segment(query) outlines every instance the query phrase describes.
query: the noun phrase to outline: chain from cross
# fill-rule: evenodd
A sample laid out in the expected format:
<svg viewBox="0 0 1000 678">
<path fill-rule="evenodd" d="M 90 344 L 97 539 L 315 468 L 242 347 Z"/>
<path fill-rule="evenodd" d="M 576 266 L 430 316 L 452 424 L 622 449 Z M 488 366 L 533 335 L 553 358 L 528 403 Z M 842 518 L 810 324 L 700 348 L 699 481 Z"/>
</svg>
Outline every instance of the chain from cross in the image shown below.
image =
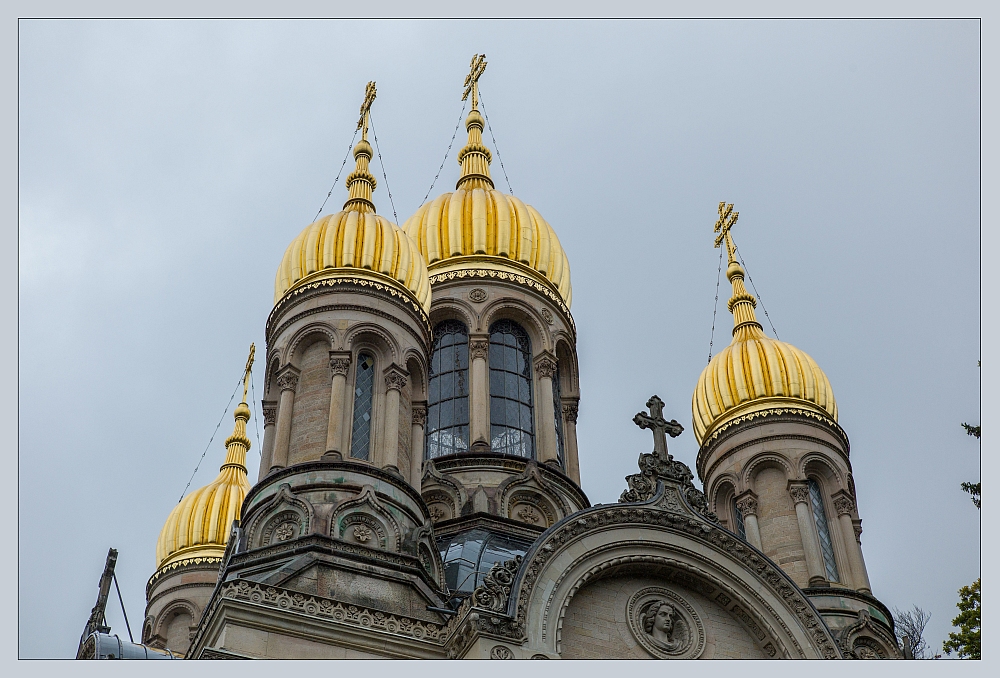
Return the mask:
<svg viewBox="0 0 1000 678">
<path fill-rule="evenodd" d="M 477 111 L 478 103 L 478 80 L 485 71 L 487 64 L 484 54 L 477 54 L 473 56 L 470 65 L 470 72 L 466 77 L 464 83 L 465 89 L 461 100 L 465 101 L 471 93 L 472 97 L 472 109 Z"/>
<path fill-rule="evenodd" d="M 658 396 L 654 395 L 647 401 L 646 406 L 649 410 L 649 414 L 642 412 L 636 414 L 632 421 L 642 429 L 652 429 L 654 441 L 654 451 L 664 460 L 669 460 L 666 435 L 668 434 L 672 437 L 676 437 L 684 431 L 683 426 L 675 420 L 667 421 L 663 418 L 663 402 Z"/>
<path fill-rule="evenodd" d="M 252 366 L 254 361 L 255 349 L 254 343 L 251 343 L 248 359 L 246 364 L 243 382 L 243 397 L 242 402 L 246 403 L 246 398 L 249 384 L 249 380 Z"/>
<path fill-rule="evenodd" d="M 728 204 L 723 201 L 718 206 L 719 218 L 714 227 L 714 232 L 718 233 L 714 243 L 714 248 L 719 248 L 724 241 L 725 241 L 730 262 L 734 261 L 735 246 L 730 232 L 732 228 L 737 222 L 739 213 L 733 211 L 734 204 Z"/>
<path fill-rule="evenodd" d="M 360 109 L 360 116 L 357 129 L 362 131 L 362 139 L 367 141 L 368 121 L 370 113 L 370 109 L 377 95 L 376 85 L 374 81 L 369 81 L 366 87 L 365 98 Z"/>
</svg>

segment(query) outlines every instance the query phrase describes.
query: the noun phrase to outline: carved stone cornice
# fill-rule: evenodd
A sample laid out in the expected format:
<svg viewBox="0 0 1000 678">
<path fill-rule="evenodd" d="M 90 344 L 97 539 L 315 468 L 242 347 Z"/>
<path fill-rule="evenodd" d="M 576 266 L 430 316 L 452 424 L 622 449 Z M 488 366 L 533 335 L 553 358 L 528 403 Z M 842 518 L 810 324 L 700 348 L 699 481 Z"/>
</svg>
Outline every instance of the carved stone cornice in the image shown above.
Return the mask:
<svg viewBox="0 0 1000 678">
<path fill-rule="evenodd" d="M 146 589 L 147 599 L 154 584 L 161 578 L 177 570 L 194 568 L 201 569 L 217 569 L 223 564 L 223 557 L 196 557 L 174 561 L 156 570 L 147 582 Z"/>
<path fill-rule="evenodd" d="M 755 493 L 751 490 L 747 490 L 736 498 L 736 506 L 737 508 L 743 516 L 752 515 L 756 516 L 758 512 L 758 499 Z"/>
<path fill-rule="evenodd" d="M 802 503 L 808 504 L 810 500 L 809 495 L 809 488 L 807 482 L 795 481 L 789 481 L 788 486 L 788 492 L 795 504 Z"/>
<path fill-rule="evenodd" d="M 406 387 L 408 373 L 397 366 L 393 365 L 386 370 L 384 377 L 386 389 L 401 391 Z"/>
<path fill-rule="evenodd" d="M 348 352 L 329 351 L 329 366 L 333 374 L 347 375 L 349 371 L 352 355 Z"/>
</svg>

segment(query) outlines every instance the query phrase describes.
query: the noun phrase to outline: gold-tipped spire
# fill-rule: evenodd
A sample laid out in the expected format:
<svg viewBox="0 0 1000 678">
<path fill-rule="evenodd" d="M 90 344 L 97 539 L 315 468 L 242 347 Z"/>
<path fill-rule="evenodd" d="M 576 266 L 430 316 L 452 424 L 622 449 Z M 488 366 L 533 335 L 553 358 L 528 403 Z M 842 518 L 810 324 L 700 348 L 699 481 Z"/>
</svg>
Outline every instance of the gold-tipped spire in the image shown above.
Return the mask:
<svg viewBox="0 0 1000 678">
<path fill-rule="evenodd" d="M 220 468 L 220 472 L 229 467 L 233 467 L 247 474 L 245 463 L 246 455 L 251 446 L 251 442 L 246 434 L 246 425 L 250 416 L 250 412 L 246 399 L 255 351 L 255 344 L 251 343 L 249 354 L 245 369 L 243 381 L 243 397 L 240 403 L 234 411 L 235 424 L 232 435 L 226 440 L 227 454 L 225 462 Z"/>
<path fill-rule="evenodd" d="M 472 107 L 466 121 L 468 136 L 467 143 L 458 154 L 457 159 L 462 168 L 460 176 L 455 189 L 465 188 L 470 191 L 477 188 L 484 189 L 494 189 L 494 184 L 489 173 L 489 167 L 492 158 L 490 150 L 483 144 L 482 135 L 485 120 L 478 110 L 478 81 L 486 69 L 487 63 L 484 54 L 475 54 L 470 64 L 470 71 L 464 82 L 465 89 L 462 98 L 463 102 L 471 96 L 472 100 Z"/>
<path fill-rule="evenodd" d="M 727 306 L 734 318 L 734 328 L 732 333 L 735 339 L 739 333 L 741 338 L 748 338 L 754 336 L 763 335 L 762 327 L 755 317 L 756 298 L 745 289 L 744 282 L 745 271 L 735 257 L 735 245 L 732 238 L 731 229 L 737 222 L 739 213 L 733 211 L 734 205 L 724 201 L 719 203 L 718 209 L 719 217 L 713 231 L 718 234 L 713 245 L 718 248 L 725 242 L 728 255 L 727 277 L 732 284 L 733 292 Z"/>
<path fill-rule="evenodd" d="M 366 87 L 365 97 L 360 110 L 360 116 L 357 129 L 362 131 L 362 138 L 355 146 L 353 151 L 356 162 L 356 169 L 345 179 L 349 192 L 349 197 L 342 208 L 346 211 L 354 211 L 363 213 L 376 211 L 371 198 L 377 184 L 375 177 L 369 172 L 369 164 L 373 154 L 371 146 L 367 140 L 371 106 L 376 98 L 377 92 L 374 81 L 369 81 Z"/>
</svg>

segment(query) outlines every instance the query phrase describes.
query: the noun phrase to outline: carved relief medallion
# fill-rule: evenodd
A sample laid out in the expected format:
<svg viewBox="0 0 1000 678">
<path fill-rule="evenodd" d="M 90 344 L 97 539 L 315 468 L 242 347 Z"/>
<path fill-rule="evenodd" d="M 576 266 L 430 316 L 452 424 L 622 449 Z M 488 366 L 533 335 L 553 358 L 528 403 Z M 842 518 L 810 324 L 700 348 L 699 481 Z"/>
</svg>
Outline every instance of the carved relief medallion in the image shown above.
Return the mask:
<svg viewBox="0 0 1000 678">
<path fill-rule="evenodd" d="M 490 658 L 504 660 L 514 658 L 513 652 L 505 646 L 501 645 L 497 645 L 492 648 L 490 654 Z"/>
<path fill-rule="evenodd" d="M 474 302 L 479 303 L 484 301 L 488 298 L 488 294 L 485 289 L 479 288 L 473 288 L 469 293 L 469 299 Z"/>
<path fill-rule="evenodd" d="M 548 308 L 541 308 L 540 314 L 547 324 L 553 324 L 554 320 L 553 316 L 551 312 Z"/>
<path fill-rule="evenodd" d="M 693 659 L 701 656 L 705 646 L 705 631 L 700 617 L 691 605 L 674 591 L 659 587 L 650 587 L 639 590 L 628 601 L 627 620 L 631 631 L 642 647 L 655 657 L 667 659 Z"/>
</svg>

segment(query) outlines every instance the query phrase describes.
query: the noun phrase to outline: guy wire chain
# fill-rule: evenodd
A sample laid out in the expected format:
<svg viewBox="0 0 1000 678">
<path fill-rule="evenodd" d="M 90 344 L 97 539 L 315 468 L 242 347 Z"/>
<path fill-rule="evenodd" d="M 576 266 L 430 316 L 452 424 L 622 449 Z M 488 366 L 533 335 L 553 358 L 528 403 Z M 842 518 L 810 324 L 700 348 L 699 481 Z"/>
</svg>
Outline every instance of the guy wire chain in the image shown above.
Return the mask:
<svg viewBox="0 0 1000 678">
<path fill-rule="evenodd" d="M 513 191 L 510 184 L 495 137 L 492 131 L 488 116 L 485 110 L 485 105 L 482 96 L 481 88 L 479 91 L 479 102 L 483 107 L 483 113 L 487 123 L 488 128 L 490 132 L 494 147 L 497 153 L 497 157 L 499 161 L 507 183 L 510 194 L 513 195 Z"/>
<path fill-rule="evenodd" d="M 208 444 L 205 449 L 188 482 L 184 489 L 181 497 L 178 502 L 182 501 L 201 464 L 217 433 L 232 401 L 244 378 L 241 376 L 230 398 L 225 410 L 216 427 L 212 435 Z"/>
<path fill-rule="evenodd" d="M 377 139 L 377 135 L 375 131 L 373 117 L 369 110 L 369 120 L 381 168 L 382 168 L 387 193 L 390 200 L 390 204 L 392 208 L 394 217 L 394 223 L 398 224 L 398 219 L 389 187 L 387 179 L 386 172 L 380 151 Z"/>
<path fill-rule="evenodd" d="M 130 627 L 125 607 L 118 582 L 116 573 L 113 570 L 113 579 L 118 596 L 125 621 L 129 636 L 130 642 L 134 643 L 134 639 Z"/>
<path fill-rule="evenodd" d="M 776 339 L 780 340 L 767 312 L 762 299 L 760 295 L 757 291 L 744 261 L 739 251 L 738 247 L 734 247 L 736 253 L 740 260 L 748 279 L 751 283 L 753 291 L 762 308 Z"/>
<path fill-rule="evenodd" d="M 357 137 L 357 128 L 348 147 L 348 150 L 338 174 L 321 206 L 313 220 L 314 223 L 319 217 L 326 203 L 332 195 L 332 191 L 336 188 L 343 170 L 349 157 L 354 144 L 354 139 Z"/>
<path fill-rule="evenodd" d="M 708 361 L 710 364 L 712 358 L 714 337 L 714 332 L 716 320 L 721 276 L 721 270 L 723 254 L 723 250 L 720 248 L 719 262 L 719 266 L 717 274 L 717 286 L 715 296 L 715 306 L 713 312 L 712 334 L 711 334 Z"/>
<path fill-rule="evenodd" d="M 448 158 L 458 131 L 462 121 L 467 103 L 466 100 L 463 104 L 461 112 L 446 153 L 430 187 L 421 203 L 422 206 L 427 200 L 431 191 L 432 191 Z"/>
<path fill-rule="evenodd" d="M 257 413 L 257 403 L 255 395 L 255 390 L 252 369 L 251 370 L 251 374 L 250 381 L 253 404 L 253 410 L 257 443 L 258 453 L 262 456 L 262 448 L 260 442 L 260 437 Z"/>
</svg>

